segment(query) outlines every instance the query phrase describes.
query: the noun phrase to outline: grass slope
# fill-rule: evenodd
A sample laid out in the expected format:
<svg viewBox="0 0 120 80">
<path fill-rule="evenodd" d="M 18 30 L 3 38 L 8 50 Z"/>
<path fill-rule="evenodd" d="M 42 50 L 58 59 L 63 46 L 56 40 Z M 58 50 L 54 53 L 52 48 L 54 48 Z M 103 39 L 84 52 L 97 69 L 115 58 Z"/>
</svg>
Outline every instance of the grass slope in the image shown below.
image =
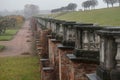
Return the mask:
<svg viewBox="0 0 120 80">
<path fill-rule="evenodd" d="M 58 19 L 71 21 L 84 22 L 93 23 L 97 23 L 101 25 L 107 25 L 116 26 L 120 26 L 120 7 L 116 7 L 114 8 L 110 8 L 100 9 L 88 11 L 84 11 L 70 12 L 57 17 L 55 18 Z"/>
<path fill-rule="evenodd" d="M 49 17 L 54 18 L 67 14 L 69 12 L 61 12 L 63 13 L 59 12 L 57 13 L 53 13 L 46 16 Z"/>
<path fill-rule="evenodd" d="M 0 80 L 40 80 L 39 66 L 38 62 L 39 62 L 38 58 L 34 56 L 28 56 L 30 57 L 26 56 L 28 57 L 1 57 L 0 60 Z"/>
</svg>

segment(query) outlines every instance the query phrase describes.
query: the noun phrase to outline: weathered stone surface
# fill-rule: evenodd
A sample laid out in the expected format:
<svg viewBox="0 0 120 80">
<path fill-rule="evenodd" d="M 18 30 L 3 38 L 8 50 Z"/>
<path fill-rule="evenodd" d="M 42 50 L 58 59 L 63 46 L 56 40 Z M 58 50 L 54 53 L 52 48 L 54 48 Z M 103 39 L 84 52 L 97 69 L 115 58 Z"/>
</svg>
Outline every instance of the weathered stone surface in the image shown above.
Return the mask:
<svg viewBox="0 0 120 80">
<path fill-rule="evenodd" d="M 110 74 L 111 78 L 111 80 L 120 80 L 120 70 L 112 70 Z"/>
<path fill-rule="evenodd" d="M 119 42 L 115 39 L 118 38 L 120 35 L 120 28 L 106 28 L 98 33 L 101 37 L 101 42 L 100 41 L 100 37 L 96 34 L 96 30 L 98 30 L 103 29 L 103 28 L 96 26 L 92 24 L 85 24 L 79 23 L 81 24 L 77 24 L 74 22 L 68 22 L 54 19 L 50 19 L 44 18 L 41 17 L 38 21 L 39 24 L 37 24 L 37 21 L 33 20 L 33 33 L 34 35 L 37 39 L 36 43 L 37 43 L 36 48 L 41 55 L 41 57 L 48 58 L 46 59 L 41 59 L 41 80 L 88 80 L 88 79 L 86 75 L 87 73 L 89 77 L 93 77 L 89 79 L 92 80 L 96 80 L 95 76 L 96 77 L 97 75 L 97 79 L 106 80 L 118 80 L 120 79 L 119 75 L 120 71 L 119 72 L 120 67 L 119 52 Z M 100 48 L 100 67 L 98 67 L 98 64 L 93 62 L 97 61 L 95 60 L 99 61 L 99 53 L 98 49 Z M 82 49 L 78 52 L 74 53 L 73 51 L 74 47 L 76 49 Z M 95 73 L 96 69 L 97 69 L 96 75 L 90 73 Z M 63 45 L 59 45 L 62 41 L 63 43 Z M 48 37 L 49 34 L 51 34 L 51 37 Z M 99 43 L 101 43 L 101 47 L 99 44 Z M 56 39 L 51 39 L 54 38 Z M 39 29 L 38 27 L 39 25 Z"/>
</svg>

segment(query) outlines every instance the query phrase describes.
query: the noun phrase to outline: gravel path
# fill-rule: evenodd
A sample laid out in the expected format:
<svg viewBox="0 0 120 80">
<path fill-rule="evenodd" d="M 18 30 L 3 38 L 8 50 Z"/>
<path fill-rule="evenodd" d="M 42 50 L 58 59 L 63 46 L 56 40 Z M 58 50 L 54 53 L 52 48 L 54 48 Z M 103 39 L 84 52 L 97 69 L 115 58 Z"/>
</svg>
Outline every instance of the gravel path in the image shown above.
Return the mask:
<svg viewBox="0 0 120 80">
<path fill-rule="evenodd" d="M 22 27 L 14 37 L 11 41 L 0 41 L 0 45 L 5 45 L 6 46 L 5 51 L 4 49 L 1 53 L 0 51 L 0 57 L 13 56 L 20 56 L 21 55 L 22 57 L 23 53 L 31 53 L 31 49 L 30 51 L 31 46 L 31 42 L 29 42 L 31 39 L 31 31 L 29 30 L 30 26 L 29 25 L 29 21 L 26 21 Z"/>
</svg>

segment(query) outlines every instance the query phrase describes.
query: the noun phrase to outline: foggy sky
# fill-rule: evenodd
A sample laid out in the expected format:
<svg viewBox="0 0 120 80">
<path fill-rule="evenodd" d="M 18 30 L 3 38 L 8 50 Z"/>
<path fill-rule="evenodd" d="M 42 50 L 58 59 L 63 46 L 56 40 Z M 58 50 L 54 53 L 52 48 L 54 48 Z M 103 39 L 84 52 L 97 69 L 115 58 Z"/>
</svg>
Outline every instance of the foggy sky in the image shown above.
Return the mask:
<svg viewBox="0 0 120 80">
<path fill-rule="evenodd" d="M 78 6 L 77 10 L 78 9 L 82 9 L 81 4 L 83 2 L 87 0 L 0 0 L 0 11 L 6 10 L 11 11 L 16 10 L 20 10 L 24 9 L 24 5 L 27 4 L 34 4 L 39 6 L 40 10 L 49 10 L 57 8 L 64 6 L 66 6 L 70 3 L 73 2 L 71 3 L 76 3 Z M 96 7 L 99 8 L 106 7 L 106 4 L 102 2 L 104 1 L 102 0 L 97 0 L 99 1 L 99 5 Z"/>
</svg>

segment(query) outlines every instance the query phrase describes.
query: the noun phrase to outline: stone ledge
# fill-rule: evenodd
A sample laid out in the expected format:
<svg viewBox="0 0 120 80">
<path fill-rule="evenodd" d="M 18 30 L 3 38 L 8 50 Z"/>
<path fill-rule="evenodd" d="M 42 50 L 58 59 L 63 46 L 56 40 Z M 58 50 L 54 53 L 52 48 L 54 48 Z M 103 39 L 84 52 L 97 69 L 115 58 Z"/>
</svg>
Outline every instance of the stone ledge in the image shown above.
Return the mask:
<svg viewBox="0 0 120 80">
<path fill-rule="evenodd" d="M 90 80 L 100 80 L 98 79 L 97 78 L 96 73 L 92 73 L 90 74 L 86 74 L 87 78 Z"/>
<path fill-rule="evenodd" d="M 40 59 L 41 63 L 43 61 L 49 61 L 49 59 Z"/>
<path fill-rule="evenodd" d="M 120 27 L 106 27 L 101 30 L 98 30 L 97 33 L 98 35 L 109 36 L 120 36 Z"/>
<path fill-rule="evenodd" d="M 47 35 L 47 38 L 52 38 L 52 35 Z"/>
<path fill-rule="evenodd" d="M 96 59 L 91 59 L 83 57 L 77 57 L 73 54 L 67 54 L 66 56 L 71 60 L 77 62 L 92 63 L 99 64 L 99 61 L 96 61 Z"/>
<path fill-rule="evenodd" d="M 52 67 L 43 67 L 42 70 L 46 71 L 50 71 L 55 69 Z"/>
<path fill-rule="evenodd" d="M 37 50 L 42 50 L 44 48 L 40 47 L 37 47 Z"/>
<path fill-rule="evenodd" d="M 92 24 L 85 24 L 81 25 L 75 25 L 76 28 L 84 30 L 100 30 L 104 27 L 97 26 Z"/>
<path fill-rule="evenodd" d="M 50 40 L 53 42 L 62 42 L 60 40 L 52 39 Z"/>
<path fill-rule="evenodd" d="M 74 60 L 72 59 L 77 59 L 77 57 L 73 54 L 68 54 L 66 55 L 69 59 Z"/>
<path fill-rule="evenodd" d="M 64 46 L 68 46 L 75 47 L 75 41 L 65 40 L 63 41 L 62 42 L 63 47 Z"/>
<path fill-rule="evenodd" d="M 64 46 L 61 44 L 60 43 L 57 47 L 61 49 L 74 49 L 74 47 L 68 46 Z"/>
</svg>

